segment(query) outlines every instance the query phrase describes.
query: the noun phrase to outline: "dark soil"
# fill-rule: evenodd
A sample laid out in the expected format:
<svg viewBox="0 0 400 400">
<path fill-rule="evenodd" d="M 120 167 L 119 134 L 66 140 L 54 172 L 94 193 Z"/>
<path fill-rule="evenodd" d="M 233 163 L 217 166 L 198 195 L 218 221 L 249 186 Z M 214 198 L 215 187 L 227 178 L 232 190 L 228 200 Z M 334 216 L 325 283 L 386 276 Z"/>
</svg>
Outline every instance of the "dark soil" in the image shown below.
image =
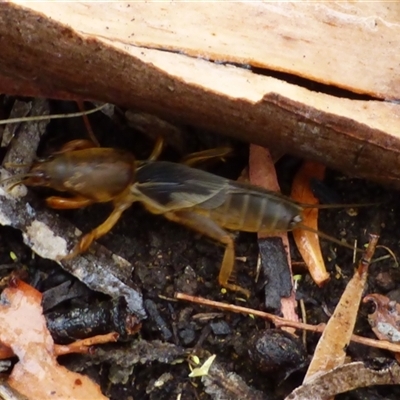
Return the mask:
<svg viewBox="0 0 400 400">
<path fill-rule="evenodd" d="M 62 361 L 75 369 L 83 370 L 100 383 L 104 392 L 114 399 L 200 399 L 223 398 L 209 396 L 199 378 L 189 379 L 188 355 L 194 348 L 204 362 L 208 354 L 216 354 L 219 362 L 230 372 L 236 372 L 248 385 L 264 394 L 264 399 L 282 399 L 301 383 L 308 363 L 307 356 L 294 354 L 295 350 L 289 344 L 281 356 L 290 358 L 279 365 L 265 365 L 258 357 L 249 357 L 249 351 L 254 352 L 254 341 L 266 330 L 274 328 L 264 321 L 245 315 L 224 312 L 174 300 L 174 292 L 180 292 L 263 310 L 264 296 L 261 283 L 254 283 L 258 249 L 256 234 L 236 234 L 236 255 L 247 261 L 237 261 L 237 283 L 251 291 L 252 295 L 246 302 L 233 292 L 222 293 L 217 281 L 224 248 L 210 240 L 144 210 L 141 205 L 137 204 L 127 210 L 113 231 L 100 240 L 104 246 L 130 261 L 134 267 L 132 279 L 142 291 L 149 316 L 143 323 L 139 339 L 153 344 L 157 340 L 188 350 L 180 359 L 180 363 L 163 362 L 160 355 L 143 354 L 142 361 L 123 371 L 123 378 L 118 378 L 117 369 L 124 369 L 109 361 L 97 365 L 90 363 L 90 356 L 67 356 Z M 325 183 L 328 190 L 337 194 L 343 203 L 383 202 L 380 206 L 359 208 L 357 216 L 350 216 L 347 210 L 320 210 L 319 226 L 322 231 L 337 238 L 344 238 L 350 243 L 357 239 L 360 246 L 368 241 L 366 235 L 377 212 L 381 212 L 381 244 L 388 247 L 398 256 L 400 248 L 400 205 L 397 199 L 398 194 L 371 183 L 343 176 L 333 171 L 328 171 Z M 322 250 L 332 279 L 324 288 L 317 287 L 303 269 L 295 272 L 302 274 L 297 293 L 306 305 L 308 323 L 317 324 L 327 321 L 354 271 L 352 251 L 321 240 Z M 5 275 L 18 266 L 27 265 L 30 283 L 43 290 L 67 280 L 74 281 L 54 263 L 39 259 L 31 260 L 30 251 L 22 245 L 20 233 L 6 228 L 0 228 L 0 272 Z M 92 118 L 93 128 L 102 145 L 131 148 L 140 159 L 151 151 L 151 142 L 144 137 L 113 124 L 105 118 Z M 400 271 L 392 258 L 371 264 L 367 293 L 383 293 L 400 302 Z M 85 209 L 58 213 L 63 217 L 69 218 L 85 233 L 104 220 L 110 210 L 108 206 L 96 205 Z M 41 144 L 40 153 L 44 154 L 62 143 L 84 134 L 82 127 L 72 128 L 69 123 L 51 123 L 51 131 Z M 362 389 L 338 396 L 337 399 L 399 399 L 400 389 L 395 386 Z M 392 358 L 392 354 L 352 343 L 348 349 L 348 355 L 354 360 L 372 361 L 378 358 Z M 236 178 L 246 162 L 246 152 L 242 150 L 225 164 L 214 166 L 211 171 Z M 287 192 L 294 170 L 299 166 L 299 160 L 287 156 L 277 164 L 283 190 Z M 84 290 L 82 295 L 61 304 L 59 311 L 107 300 L 103 296 Z M 355 332 L 364 336 L 374 337 L 366 319 L 368 306 L 361 306 Z M 307 333 L 306 354 L 312 355 L 319 336 Z M 208 145 L 197 137 L 190 142 L 190 151 L 203 148 Z M 111 353 L 126 347 L 127 342 L 103 348 Z M 179 156 L 168 149 L 162 158 L 176 160 Z M 21 264 L 11 264 L 10 251 L 16 252 Z M 301 261 L 296 249 L 292 246 L 293 261 Z M 377 249 L 376 257 L 387 255 L 386 249 Z M 139 338 L 133 337 L 130 341 L 133 345 Z M 45 196 L 40 190 L 37 196 Z"/>
</svg>

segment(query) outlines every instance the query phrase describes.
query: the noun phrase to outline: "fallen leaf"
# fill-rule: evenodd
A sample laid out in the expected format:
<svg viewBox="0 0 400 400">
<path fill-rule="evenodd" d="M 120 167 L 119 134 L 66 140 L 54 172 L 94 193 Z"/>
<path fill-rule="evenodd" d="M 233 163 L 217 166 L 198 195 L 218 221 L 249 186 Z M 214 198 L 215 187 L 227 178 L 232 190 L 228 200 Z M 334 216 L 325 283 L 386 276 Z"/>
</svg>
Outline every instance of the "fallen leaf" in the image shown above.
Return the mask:
<svg viewBox="0 0 400 400">
<path fill-rule="evenodd" d="M 0 341 L 6 346 L 10 347 L 20 361 L 14 366 L 8 381 L 11 387 L 31 400 L 58 399 L 62 400 L 89 399 L 107 399 L 101 392 L 99 386 L 92 381 L 86 376 L 70 371 L 57 363 L 53 340 L 46 326 L 46 322 L 42 312 L 41 304 L 42 296 L 36 289 L 17 279 L 12 279 L 9 287 L 4 290 L 1 295 L 0 312 Z"/>
<path fill-rule="evenodd" d="M 374 312 L 368 315 L 368 321 L 373 331 L 378 338 L 382 340 L 386 340 L 395 343 L 400 342 L 400 304 L 381 294 L 370 294 L 365 296 L 363 300 L 364 303 L 371 301 L 375 304 L 375 308 Z M 400 353 L 395 353 L 396 360 L 400 363 Z"/>
<path fill-rule="evenodd" d="M 292 231 L 294 239 L 299 251 L 302 256 L 311 275 L 314 281 L 318 286 L 322 286 L 330 277 L 326 269 L 319 243 L 319 238 L 317 234 L 303 229 L 296 229 Z M 318 204 L 318 201 L 313 194 L 310 187 L 310 182 L 311 178 L 322 180 L 325 172 L 325 166 L 319 163 L 309 161 L 305 161 L 295 177 L 293 182 L 291 196 L 295 200 L 304 204 Z M 303 225 L 310 227 L 314 230 L 318 230 L 318 209 L 314 208 L 308 208 L 303 211 Z"/>
<path fill-rule="evenodd" d="M 346 353 L 346 349 L 351 340 L 362 295 L 366 283 L 368 267 L 374 253 L 379 236 L 375 234 L 370 234 L 369 244 L 363 257 L 354 275 L 347 285 L 333 314 L 328 322 L 318 343 L 314 354 L 303 383 L 307 383 L 318 375 L 344 364 Z"/>
<path fill-rule="evenodd" d="M 295 389 L 285 400 L 325 400 L 337 394 L 347 392 L 358 388 L 379 385 L 396 385 L 400 384 L 400 366 L 395 362 L 378 370 L 368 367 L 362 362 L 355 362 L 340 366 L 328 372 L 321 374 L 305 384 Z"/>
</svg>

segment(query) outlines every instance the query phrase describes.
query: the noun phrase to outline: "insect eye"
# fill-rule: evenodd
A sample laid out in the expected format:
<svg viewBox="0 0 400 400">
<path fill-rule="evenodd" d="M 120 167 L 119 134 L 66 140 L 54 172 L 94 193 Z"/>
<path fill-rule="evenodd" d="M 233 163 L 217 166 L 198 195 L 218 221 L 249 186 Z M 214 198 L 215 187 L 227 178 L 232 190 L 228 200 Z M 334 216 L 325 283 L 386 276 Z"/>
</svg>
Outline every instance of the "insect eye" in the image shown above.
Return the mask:
<svg viewBox="0 0 400 400">
<path fill-rule="evenodd" d="M 39 157 L 35 159 L 35 164 L 37 164 L 39 165 L 43 163 L 51 161 L 55 159 L 55 156 L 53 155 L 49 155 L 44 157 Z"/>
<path fill-rule="evenodd" d="M 27 183 L 28 184 L 33 186 L 38 185 L 45 185 L 50 182 L 50 177 L 43 171 L 37 170 L 33 170 L 29 175 Z"/>
</svg>

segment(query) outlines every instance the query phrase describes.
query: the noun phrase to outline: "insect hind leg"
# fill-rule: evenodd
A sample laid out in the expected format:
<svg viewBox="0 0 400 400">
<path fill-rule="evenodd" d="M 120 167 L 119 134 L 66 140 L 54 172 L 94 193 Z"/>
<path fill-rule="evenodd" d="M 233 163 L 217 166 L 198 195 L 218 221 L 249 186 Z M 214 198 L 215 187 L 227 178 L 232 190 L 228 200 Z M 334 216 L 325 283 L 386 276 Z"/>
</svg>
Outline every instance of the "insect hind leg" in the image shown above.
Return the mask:
<svg viewBox="0 0 400 400">
<path fill-rule="evenodd" d="M 191 211 L 178 211 L 174 212 L 168 212 L 163 215 L 170 220 L 182 224 L 189 228 L 207 236 L 225 245 L 225 251 L 218 279 L 221 286 L 231 290 L 241 292 L 248 298 L 250 294 L 249 291 L 236 284 L 228 283 L 234 268 L 235 258 L 234 242 L 232 238 L 228 233 L 212 220 L 208 218 Z"/>
</svg>

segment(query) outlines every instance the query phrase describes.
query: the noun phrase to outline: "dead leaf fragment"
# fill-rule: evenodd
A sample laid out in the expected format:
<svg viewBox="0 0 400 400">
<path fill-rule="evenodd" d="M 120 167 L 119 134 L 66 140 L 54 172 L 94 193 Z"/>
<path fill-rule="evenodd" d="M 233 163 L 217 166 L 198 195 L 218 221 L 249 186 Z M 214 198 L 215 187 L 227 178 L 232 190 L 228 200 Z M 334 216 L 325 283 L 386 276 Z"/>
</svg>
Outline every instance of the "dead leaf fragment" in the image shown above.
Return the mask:
<svg viewBox="0 0 400 400">
<path fill-rule="evenodd" d="M 375 311 L 368 315 L 368 321 L 375 335 L 381 340 L 387 340 L 395 343 L 400 342 L 400 304 L 383 295 L 374 293 L 376 294 L 370 294 L 364 297 L 363 302 L 365 303 L 371 301 L 375 304 Z M 396 353 L 395 356 L 398 362 L 400 362 L 400 353 Z"/>
<path fill-rule="evenodd" d="M 393 363 L 383 368 L 376 370 L 368 367 L 362 362 L 355 362 L 340 366 L 328 372 L 316 377 L 309 382 L 295 389 L 285 400 L 325 400 L 337 394 L 342 393 L 359 388 L 376 385 L 396 385 L 400 384 L 400 367 L 397 363 Z"/>
<path fill-rule="evenodd" d="M 62 399 L 94 399 L 98 400 L 107 398 L 101 393 L 99 386 L 83 375 L 72 372 L 57 363 L 53 340 L 46 326 L 46 322 L 42 313 L 41 304 L 42 295 L 34 288 L 19 280 L 13 279 L 10 287 L 5 289 L 1 295 L 0 312 L 0 324 L 2 328 L 0 332 L 0 341 L 5 345 L 11 348 L 20 360 L 14 367 L 9 379 L 10 386 L 17 391 L 31 400 Z"/>
<path fill-rule="evenodd" d="M 300 229 L 293 230 L 294 239 L 299 251 L 303 258 L 314 281 L 318 286 L 322 286 L 329 279 L 329 275 L 326 269 L 320 247 L 318 234 L 312 232 Z M 320 180 L 324 179 L 325 168 L 322 164 L 309 161 L 305 161 L 296 175 L 293 182 L 291 196 L 295 200 L 304 204 L 318 204 L 318 201 L 313 194 L 310 187 L 310 180 L 313 178 Z M 310 208 L 303 211 L 303 224 L 315 230 L 318 230 L 318 209 L 314 208 Z"/>
<path fill-rule="evenodd" d="M 375 306 L 375 311 L 367 316 L 372 329 L 378 338 L 384 340 L 388 340 L 394 342 L 400 342 L 400 331 L 398 327 L 400 326 L 400 304 L 381 294 L 370 294 L 364 297 L 363 302 L 365 303 L 369 301 L 373 302 Z"/>
<path fill-rule="evenodd" d="M 320 339 L 317 345 L 314 355 L 304 379 L 304 383 L 308 383 L 315 377 L 323 373 L 344 364 L 346 353 L 346 349 L 351 340 L 362 295 L 366 282 L 368 268 L 374 253 L 379 236 L 375 234 L 370 234 L 369 244 L 362 259 L 354 275 L 347 285 L 333 314 L 328 322 Z"/>
</svg>

